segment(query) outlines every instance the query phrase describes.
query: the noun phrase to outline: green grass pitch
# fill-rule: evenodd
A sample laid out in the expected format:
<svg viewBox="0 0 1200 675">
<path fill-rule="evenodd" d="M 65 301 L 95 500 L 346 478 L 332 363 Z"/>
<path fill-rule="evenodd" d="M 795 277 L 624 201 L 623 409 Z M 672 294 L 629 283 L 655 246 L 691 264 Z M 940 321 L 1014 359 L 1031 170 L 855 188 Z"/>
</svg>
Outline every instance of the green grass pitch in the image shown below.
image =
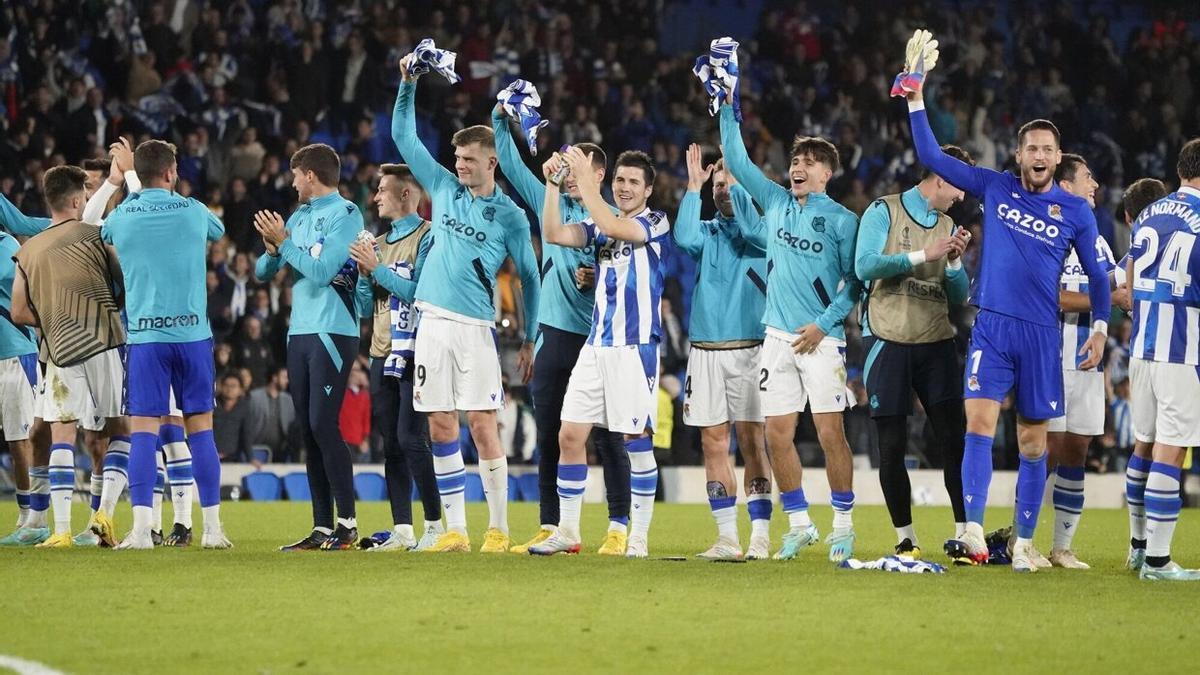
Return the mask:
<svg viewBox="0 0 1200 675">
<path fill-rule="evenodd" d="M 585 506 L 585 554 L 544 559 L 513 555 L 322 552 L 283 554 L 274 549 L 306 533 L 308 504 L 241 502 L 223 506 L 232 551 L 168 550 L 145 551 L 0 549 L 0 652 L 71 673 L 236 673 L 761 671 L 810 672 L 1197 672 L 1199 584 L 1142 583 L 1124 569 L 1128 518 L 1121 510 L 1091 510 L 1084 515 L 1075 549 L 1094 569 L 1018 575 L 1007 568 L 953 568 L 943 575 L 907 575 L 834 569 L 823 545 L 807 550 L 799 561 L 736 564 L 610 559 L 593 554 L 605 525 L 603 504 Z M 652 556 L 690 556 L 710 545 L 715 530 L 706 506 L 658 504 L 650 541 Z M 885 556 L 895 542 L 883 507 L 859 507 L 856 511 L 859 558 Z M 915 508 L 916 523 L 931 560 L 943 561 L 940 544 L 948 529 L 949 509 Z M 1176 531 L 1176 559 L 1200 566 L 1200 512 L 1187 510 Z M 518 540 L 534 533 L 536 506 L 513 504 L 509 516 Z M 384 503 L 363 503 L 358 517 L 365 533 L 383 528 L 390 518 Z M 487 507 L 473 503 L 469 516 L 479 547 Z M 824 532 L 832 519 L 828 508 L 813 508 L 813 517 Z M 1012 512 L 990 510 L 988 526 L 1005 524 Z M 1051 515 L 1044 510 L 1039 544 L 1046 550 Z M 15 521 L 15 505 L 0 507 L 0 523 Z M 129 525 L 128 504 L 118 509 L 119 529 Z M 777 510 L 772 543 L 786 527 Z M 84 506 L 76 504 L 75 523 L 82 527 Z M 743 543 L 749 530 L 742 508 Z"/>
</svg>

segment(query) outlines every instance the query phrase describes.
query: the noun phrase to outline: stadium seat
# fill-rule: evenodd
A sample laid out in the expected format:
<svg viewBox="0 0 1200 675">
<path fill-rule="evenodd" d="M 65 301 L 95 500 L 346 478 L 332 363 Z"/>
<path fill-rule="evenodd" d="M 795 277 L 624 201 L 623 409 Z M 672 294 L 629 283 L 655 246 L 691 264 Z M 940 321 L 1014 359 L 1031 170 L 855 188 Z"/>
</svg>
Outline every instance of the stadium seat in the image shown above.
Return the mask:
<svg viewBox="0 0 1200 675">
<path fill-rule="evenodd" d="M 521 500 L 525 501 L 538 502 L 540 498 L 540 492 L 538 479 L 539 477 L 537 473 L 524 473 L 517 478 Z"/>
<path fill-rule="evenodd" d="M 283 477 L 284 488 L 288 499 L 294 501 L 311 501 L 311 494 L 308 482 L 307 474 L 304 472 L 292 472 Z"/>
<path fill-rule="evenodd" d="M 244 475 L 242 482 L 243 488 L 251 501 L 277 501 L 281 498 L 283 485 L 281 480 L 275 473 L 258 471 Z"/>
<path fill-rule="evenodd" d="M 509 495 L 508 497 L 509 501 L 520 501 L 521 499 L 519 488 L 518 480 L 516 476 L 510 473 L 508 477 L 508 491 Z"/>
<path fill-rule="evenodd" d="M 269 446 L 263 445 L 253 445 L 251 451 L 251 456 L 253 460 L 259 463 L 265 464 L 270 462 L 272 457 L 272 452 Z"/>
<path fill-rule="evenodd" d="M 378 473 L 370 472 L 354 474 L 353 480 L 357 499 L 363 501 L 383 501 L 387 499 L 387 489 L 385 477 Z"/>
<path fill-rule="evenodd" d="M 482 502 L 486 500 L 481 477 L 477 473 L 469 472 L 466 474 L 465 495 L 465 500 L 469 502 Z"/>
</svg>

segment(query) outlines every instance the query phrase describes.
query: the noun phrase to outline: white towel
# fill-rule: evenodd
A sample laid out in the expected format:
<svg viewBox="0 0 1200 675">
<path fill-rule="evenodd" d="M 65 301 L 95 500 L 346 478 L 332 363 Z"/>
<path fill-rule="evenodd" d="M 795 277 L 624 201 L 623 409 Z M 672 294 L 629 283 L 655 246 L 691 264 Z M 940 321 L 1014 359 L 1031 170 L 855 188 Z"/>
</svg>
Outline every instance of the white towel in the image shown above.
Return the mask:
<svg viewBox="0 0 1200 675">
<path fill-rule="evenodd" d="M 509 116 L 518 120 L 525 135 L 531 155 L 537 155 L 537 135 L 540 129 L 550 123 L 541 118 L 538 108 L 541 104 L 540 97 L 534 85 L 526 80 L 517 79 L 497 94 L 497 99 Z"/>
<path fill-rule="evenodd" d="M 440 74 L 453 84 L 458 83 L 461 78 L 455 71 L 456 53 L 452 51 L 437 49 L 432 39 L 427 38 L 420 41 L 412 53 L 414 58 L 410 63 L 409 72 L 415 76 L 423 75 L 432 71 Z"/>
<path fill-rule="evenodd" d="M 737 51 L 739 43 L 728 36 L 711 41 L 709 53 L 697 58 L 693 71 L 700 80 L 710 97 L 709 115 L 716 115 L 721 105 L 726 102 L 727 92 L 731 92 L 731 104 L 734 110 L 735 118 L 740 122 L 742 118 L 740 107 L 739 84 L 739 73 Z"/>
<path fill-rule="evenodd" d="M 888 572 L 906 573 L 910 574 L 931 573 L 938 574 L 946 572 L 946 568 L 936 563 L 899 557 L 894 555 L 881 558 L 876 560 L 862 561 L 852 558 L 841 563 L 839 568 L 854 570 L 880 570 Z"/>
</svg>

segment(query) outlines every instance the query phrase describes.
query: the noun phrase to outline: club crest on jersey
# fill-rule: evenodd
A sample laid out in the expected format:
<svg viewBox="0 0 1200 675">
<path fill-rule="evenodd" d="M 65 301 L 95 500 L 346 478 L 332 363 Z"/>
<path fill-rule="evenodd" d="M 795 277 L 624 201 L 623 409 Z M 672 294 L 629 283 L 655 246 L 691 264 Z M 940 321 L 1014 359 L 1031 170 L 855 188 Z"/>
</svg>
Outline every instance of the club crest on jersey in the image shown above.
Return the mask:
<svg viewBox="0 0 1200 675">
<path fill-rule="evenodd" d="M 879 401 L 877 395 L 872 394 L 870 398 L 870 407 L 873 409 L 878 409 L 879 405 Z"/>
<path fill-rule="evenodd" d="M 494 221 L 495 213 L 496 210 L 494 206 L 488 206 L 483 209 L 482 214 L 484 219 L 490 222 Z"/>
<path fill-rule="evenodd" d="M 319 232 L 324 230 L 324 226 L 325 218 L 323 217 L 319 217 L 316 222 L 315 229 Z"/>
<path fill-rule="evenodd" d="M 981 387 L 977 375 L 971 375 L 968 380 L 967 386 L 970 391 L 976 392 L 980 391 Z"/>
<path fill-rule="evenodd" d="M 1048 208 L 1048 213 L 1049 217 L 1062 223 L 1063 219 L 1061 210 L 1061 206 L 1058 204 L 1051 204 Z"/>
<path fill-rule="evenodd" d="M 825 224 L 825 218 L 820 216 L 813 218 L 812 225 L 813 231 L 820 233 L 824 233 L 826 229 Z"/>
</svg>

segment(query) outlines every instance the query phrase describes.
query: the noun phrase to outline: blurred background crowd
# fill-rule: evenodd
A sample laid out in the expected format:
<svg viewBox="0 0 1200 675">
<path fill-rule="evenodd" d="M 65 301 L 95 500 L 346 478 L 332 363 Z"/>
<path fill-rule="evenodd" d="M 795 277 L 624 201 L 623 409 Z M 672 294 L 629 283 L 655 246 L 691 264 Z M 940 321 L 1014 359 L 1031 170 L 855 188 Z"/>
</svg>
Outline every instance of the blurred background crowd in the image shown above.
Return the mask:
<svg viewBox="0 0 1200 675">
<path fill-rule="evenodd" d="M 254 262 L 263 249 L 250 220 L 259 208 L 289 214 L 296 205 L 287 163 L 293 151 L 310 142 L 328 142 L 342 153 L 342 194 L 358 203 L 372 232 L 386 227 L 370 203 L 381 163 L 401 160 L 390 138 L 391 111 L 398 82 L 397 62 L 425 36 L 457 54 L 458 86 L 433 76 L 422 79 L 417 102 L 418 132 L 431 151 L 449 165 L 453 131 L 488 120 L 496 92 L 518 76 L 536 83 L 550 127 L 538 137 L 544 154 L 561 143 L 599 142 L 611 157 L 628 148 L 650 152 L 659 170 L 651 205 L 673 216 L 685 188 L 684 148 L 697 141 L 715 155 L 716 125 L 690 67 L 718 30 L 741 41 L 743 130 L 752 158 L 770 175 L 780 178 L 794 134 L 825 135 L 839 147 L 843 168 L 829 185 L 829 194 L 859 214 L 876 197 L 908 188 L 918 176 L 904 106 L 886 96 L 913 28 L 928 27 L 940 41 L 942 57 L 925 99 L 938 140 L 965 146 L 984 167 L 1008 167 L 1019 122 L 1047 116 L 1063 130 L 1063 147 L 1087 158 L 1099 182 L 1096 219 L 1119 258 L 1129 244 L 1119 201 L 1124 185 L 1148 175 L 1176 185 L 1173 167 L 1182 142 L 1200 132 L 1199 6 L 1171 2 L 1126 4 L 1115 0 L 992 3 L 961 0 L 903 0 L 882 11 L 870 1 L 662 0 L 6 0 L 0 12 L 0 191 L 26 213 L 42 213 L 39 180 L 48 167 L 99 155 L 118 136 L 167 138 L 179 147 L 179 192 L 198 198 L 224 219 L 228 235 L 209 252 L 209 316 L 215 335 L 220 452 L 229 460 L 255 460 L 254 446 L 271 449 L 256 458 L 295 462 L 299 455 L 283 363 L 292 294 L 286 274 L 261 284 L 253 278 Z M 663 312 L 663 420 L 655 441 L 661 464 L 700 464 L 698 434 L 679 423 L 679 377 L 685 368 L 693 266 L 684 254 L 673 251 Z M 1091 466 L 1098 471 L 1118 469 L 1133 442 L 1127 411 L 1128 319 L 1115 316 L 1107 361 L 1112 412 L 1107 434 L 1095 444 Z M 846 416 L 851 445 L 863 462 L 874 462 L 874 442 L 861 381 L 862 350 L 854 312 L 848 320 L 849 371 L 861 403 Z M 364 461 L 381 457 L 370 428 L 367 378 L 359 366 L 342 414 L 343 434 Z M 502 437 L 513 461 L 531 461 L 537 450 L 524 390 L 514 378 L 509 406 L 501 415 Z M 497 287 L 497 317 L 509 372 L 521 325 L 511 269 Z M 1007 404 L 996 437 L 996 466 L 1016 466 L 1015 415 Z M 939 456 L 919 412 L 910 422 L 913 463 L 937 467 Z M 967 200 L 951 214 L 980 241 L 978 204 Z M 810 422 L 796 436 L 806 465 L 822 463 Z M 965 307 L 954 315 L 964 347 L 973 313 Z M 965 256 L 969 269 L 978 263 L 977 246 Z"/>
</svg>

